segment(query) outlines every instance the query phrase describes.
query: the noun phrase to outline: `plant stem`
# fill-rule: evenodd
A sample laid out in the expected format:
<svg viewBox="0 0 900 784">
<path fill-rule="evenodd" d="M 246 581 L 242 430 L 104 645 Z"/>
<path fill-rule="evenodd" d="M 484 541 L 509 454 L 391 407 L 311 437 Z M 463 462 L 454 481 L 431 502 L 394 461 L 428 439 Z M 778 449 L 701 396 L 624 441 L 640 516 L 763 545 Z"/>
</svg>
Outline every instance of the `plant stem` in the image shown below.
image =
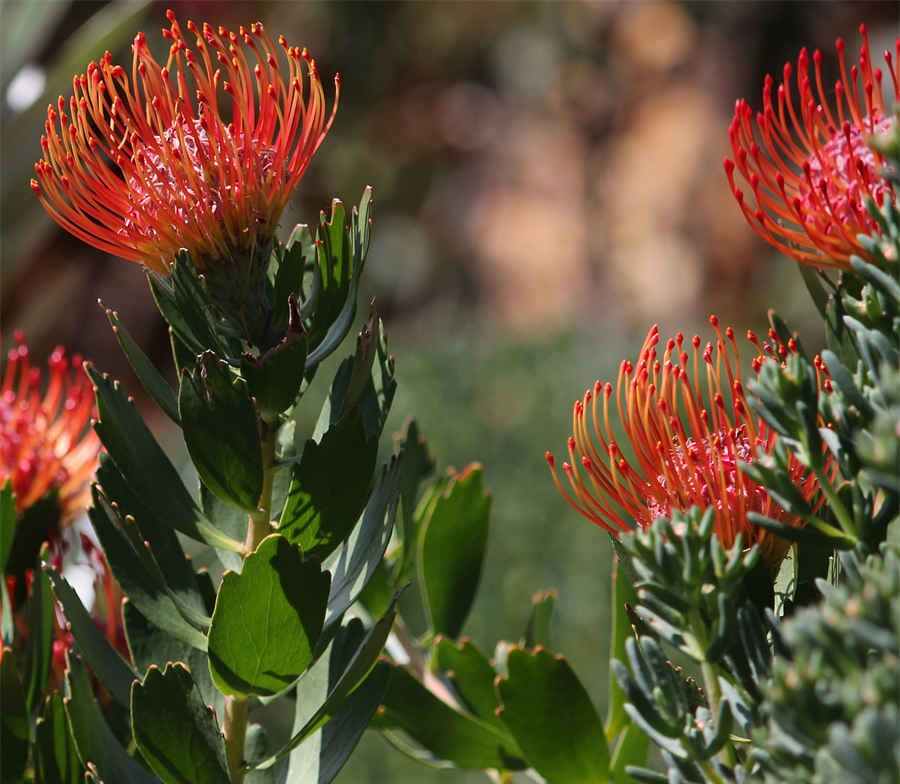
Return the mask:
<svg viewBox="0 0 900 784">
<path fill-rule="evenodd" d="M 243 555 L 244 559 L 254 552 L 259 544 L 271 532 L 271 519 L 272 491 L 275 462 L 275 447 L 277 428 L 263 421 L 261 442 L 263 466 L 263 485 L 257 510 L 249 515 Z M 225 698 L 224 717 L 224 733 L 228 765 L 233 784 L 242 784 L 244 778 L 243 757 L 249 710 L 249 703 L 247 697 L 229 696 Z"/>
</svg>

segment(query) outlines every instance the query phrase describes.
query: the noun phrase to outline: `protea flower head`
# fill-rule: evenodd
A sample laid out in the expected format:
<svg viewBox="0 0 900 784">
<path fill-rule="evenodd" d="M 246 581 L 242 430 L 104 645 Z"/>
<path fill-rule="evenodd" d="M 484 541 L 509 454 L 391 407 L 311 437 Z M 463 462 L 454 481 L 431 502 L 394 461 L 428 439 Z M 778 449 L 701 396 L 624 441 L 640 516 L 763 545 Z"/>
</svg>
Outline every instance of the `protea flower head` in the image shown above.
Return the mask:
<svg viewBox="0 0 900 784">
<path fill-rule="evenodd" d="M 259 21 L 236 32 L 188 21 L 185 33 L 171 10 L 166 13 L 171 26 L 161 32 L 171 42 L 165 66 L 155 61 L 143 32 L 134 37 L 131 72 L 113 62 L 109 51 L 73 79 L 73 96 L 48 107 L 42 157 L 30 185 L 51 217 L 68 232 L 97 248 L 165 274 L 179 249 L 187 249 L 200 270 L 223 260 L 240 259 L 268 246 L 288 199 L 329 130 L 336 111 L 340 80 L 335 76 L 335 98 L 330 113 L 315 60 L 303 49 L 289 45 L 282 35 L 276 46 Z"/>
<path fill-rule="evenodd" d="M 880 233 L 878 225 L 867 210 L 866 201 L 871 198 L 878 206 L 895 197 L 889 182 L 880 175 L 882 157 L 867 145 L 869 137 L 887 131 L 893 121 L 884 100 L 885 88 L 892 89 L 895 102 L 900 102 L 900 37 L 895 43 L 895 53 L 883 52 L 890 85 L 881 68 L 874 67 L 866 27 L 859 26 L 862 42 L 857 62 L 848 68 L 844 40 L 836 40 L 840 78 L 833 86 L 833 101 L 829 99 L 822 71 L 823 56 L 817 49 L 812 56 L 813 72 L 810 76 L 810 58 L 806 49 L 801 50 L 796 65 L 785 63 L 782 83 L 776 88 L 771 74 L 765 78 L 761 110 L 755 116 L 747 100 L 738 100 L 729 132 L 734 158 L 723 162 L 731 189 L 749 225 L 768 243 L 797 261 L 823 268 L 848 268 L 850 255 L 869 257 L 856 235 Z M 739 172 L 753 196 L 753 204 L 736 181 Z"/>
<path fill-rule="evenodd" d="M 774 570 L 787 551 L 788 543 L 748 520 L 748 513 L 754 511 L 796 527 L 803 522 L 785 513 L 771 499 L 764 488 L 739 471 L 739 463 L 757 461 L 759 451 L 772 452 L 776 436 L 761 419 L 753 418 L 747 402 L 740 370 L 741 357 L 733 329 L 721 330 L 717 317 L 709 317 L 717 338 L 704 344 L 697 334 L 687 341 L 682 332 L 667 341 L 659 356 L 660 333 L 657 326 L 651 327 L 636 362 L 622 361 L 616 386 L 598 380 L 573 406 L 573 434 L 568 440 L 568 460 L 562 464 L 563 482 L 551 451 L 544 454 L 559 492 L 577 512 L 616 537 L 636 526 L 646 527 L 659 517 L 695 506 L 715 509 L 715 531 L 725 548 L 732 548 L 738 533 L 747 547 L 758 543 L 765 561 Z M 793 340 L 783 345 L 772 330 L 764 343 L 748 332 L 754 351 L 753 369 L 758 372 L 764 361 L 780 361 L 797 348 Z M 807 501 L 818 495 L 817 481 L 792 457 L 790 474 Z M 618 420 L 628 445 L 621 449 L 615 435 L 614 421 Z M 819 375 L 828 373 L 822 362 L 815 362 Z M 831 383 L 823 377 L 823 387 Z"/>
<path fill-rule="evenodd" d="M 96 470 L 100 441 L 89 425 L 94 411 L 94 397 L 90 382 L 78 356 L 68 357 L 63 347 L 57 347 L 49 357 L 46 388 L 40 368 L 32 366 L 28 348 L 21 333 L 16 333 L 16 344 L 9 352 L 0 387 L 0 486 L 11 479 L 18 512 L 25 510 L 50 491 L 58 491 L 62 523 L 67 522 L 88 506 L 89 500 L 89 482 Z"/>
</svg>

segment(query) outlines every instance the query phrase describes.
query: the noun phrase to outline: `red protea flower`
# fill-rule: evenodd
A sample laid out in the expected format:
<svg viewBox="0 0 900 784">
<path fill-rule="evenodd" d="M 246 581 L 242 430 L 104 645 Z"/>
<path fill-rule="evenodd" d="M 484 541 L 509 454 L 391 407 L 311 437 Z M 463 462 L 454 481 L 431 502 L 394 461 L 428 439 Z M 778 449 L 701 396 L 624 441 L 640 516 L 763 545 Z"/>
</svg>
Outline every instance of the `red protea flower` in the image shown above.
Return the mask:
<svg viewBox="0 0 900 784">
<path fill-rule="evenodd" d="M 873 67 L 866 27 L 859 27 L 863 41 L 858 62 L 847 69 L 843 39 L 836 40 L 841 79 L 834 84 L 834 104 L 829 103 L 823 81 L 821 51 L 813 52 L 814 77 L 810 77 L 808 52 L 803 48 L 797 60 L 795 97 L 792 86 L 794 68 L 790 62 L 784 65 L 783 80 L 773 97 L 774 79 L 767 75 L 763 90 L 763 109 L 754 118 L 750 105 L 743 99 L 737 101 L 729 132 L 735 160 L 725 159 L 724 166 L 733 193 L 750 226 L 772 246 L 801 262 L 823 268 L 848 267 L 851 254 L 869 258 L 856 235 L 880 233 L 878 225 L 866 210 L 865 199 L 872 198 L 879 206 L 894 196 L 890 183 L 879 174 L 883 158 L 866 144 L 869 137 L 887 130 L 892 122 L 884 102 L 882 69 Z M 900 100 L 900 37 L 894 55 L 885 50 L 884 57 L 896 100 Z M 755 207 L 748 203 L 743 190 L 734 182 L 737 169 L 753 193 Z"/>
<path fill-rule="evenodd" d="M 113 64 L 109 51 L 73 79 L 73 96 L 49 108 L 42 144 L 44 157 L 35 165 L 37 176 L 30 184 L 48 213 L 64 229 L 97 248 L 164 273 L 179 249 L 186 248 L 201 269 L 216 261 L 240 258 L 268 245 L 288 199 L 329 130 L 336 112 L 340 80 L 335 76 L 335 98 L 330 114 L 315 61 L 306 50 L 291 46 L 280 36 L 277 47 L 259 22 L 235 32 L 187 22 L 191 46 L 171 9 L 163 36 L 172 41 L 165 67 L 155 61 L 143 32 L 134 38 L 132 72 Z"/>
<path fill-rule="evenodd" d="M 657 355 L 660 337 L 657 325 L 650 329 L 636 363 L 622 361 L 614 394 L 613 384 L 597 381 L 573 406 L 573 434 L 568 441 L 569 460 L 561 465 L 569 488 L 559 479 L 554 456 L 549 451 L 545 455 L 558 491 L 575 510 L 613 535 L 650 525 L 656 518 L 695 506 L 715 508 L 717 536 L 728 549 L 740 532 L 746 545 L 760 545 L 765 561 L 774 569 L 787 551 L 788 543 L 748 521 L 748 512 L 754 511 L 796 527 L 803 522 L 785 513 L 771 499 L 764 488 L 739 471 L 738 463 L 757 461 L 757 450 L 772 452 L 776 436 L 762 420 L 752 417 L 741 380 L 740 353 L 731 327 L 722 332 L 717 317 L 709 317 L 717 338 L 703 347 L 700 336 L 692 337 L 689 349 L 682 332 L 667 341 L 661 358 Z M 764 345 L 750 332 L 748 336 L 758 349 L 753 368 L 758 371 L 763 361 L 777 361 L 796 349 L 793 339 L 788 346 L 779 343 L 773 329 Z M 817 481 L 792 458 L 791 474 L 802 495 L 809 500 L 818 494 Z M 621 449 L 614 434 L 613 417 L 621 424 L 633 457 Z M 820 374 L 828 373 L 821 362 L 815 362 Z"/>
<path fill-rule="evenodd" d="M 21 333 L 16 333 L 16 345 L 9 351 L 0 389 L 0 487 L 11 479 L 18 512 L 26 509 L 51 490 L 58 490 L 62 523 L 68 522 L 89 504 L 89 482 L 96 468 L 100 443 L 89 424 L 94 412 L 94 397 L 90 382 L 83 370 L 79 356 L 68 358 L 63 347 L 56 347 L 48 361 L 49 376 L 45 391 L 41 392 L 43 378 L 40 369 L 31 365 L 28 348 Z"/>
</svg>

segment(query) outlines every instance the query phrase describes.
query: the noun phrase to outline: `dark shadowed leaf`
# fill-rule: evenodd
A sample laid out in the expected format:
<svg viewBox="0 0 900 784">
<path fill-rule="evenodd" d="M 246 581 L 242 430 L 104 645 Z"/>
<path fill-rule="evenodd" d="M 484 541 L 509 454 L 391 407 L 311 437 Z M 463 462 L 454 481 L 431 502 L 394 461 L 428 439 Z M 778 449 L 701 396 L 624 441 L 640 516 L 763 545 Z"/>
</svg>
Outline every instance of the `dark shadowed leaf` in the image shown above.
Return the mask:
<svg viewBox="0 0 900 784">
<path fill-rule="evenodd" d="M 135 741 L 143 757 L 158 776 L 167 784 L 228 784 L 229 780 L 224 742 L 213 711 L 205 704 L 188 670 L 179 663 L 170 663 L 163 669 L 151 665 L 142 681 L 133 683 L 132 692 L 132 724 Z"/>
<path fill-rule="evenodd" d="M 257 416 L 245 382 L 232 374 L 227 365 L 210 352 L 203 352 L 195 370 L 182 372 L 179 393 L 179 409 L 186 444 L 202 482 L 219 497 L 249 511 L 255 511 L 261 494 L 263 482 L 262 454 Z"/>
</svg>

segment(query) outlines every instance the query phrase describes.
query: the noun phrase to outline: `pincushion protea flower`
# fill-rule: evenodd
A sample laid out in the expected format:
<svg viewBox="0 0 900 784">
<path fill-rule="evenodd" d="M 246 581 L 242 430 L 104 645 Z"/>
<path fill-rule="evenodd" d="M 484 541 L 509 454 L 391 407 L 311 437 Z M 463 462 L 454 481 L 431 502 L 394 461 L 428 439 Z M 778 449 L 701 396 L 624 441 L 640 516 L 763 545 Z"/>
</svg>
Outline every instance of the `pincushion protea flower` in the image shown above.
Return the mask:
<svg viewBox="0 0 900 784">
<path fill-rule="evenodd" d="M 18 512 L 25 510 L 51 490 L 58 491 L 62 522 L 68 522 L 89 504 L 89 482 L 96 468 L 100 442 L 89 425 L 94 410 L 94 398 L 89 379 L 83 371 L 79 357 L 68 358 L 63 347 L 57 347 L 48 359 L 49 379 L 42 395 L 42 372 L 31 364 L 28 348 L 21 333 L 16 333 L 16 344 L 9 352 L 0 387 L 0 487 L 11 479 Z"/>
<path fill-rule="evenodd" d="M 636 363 L 622 361 L 616 386 L 598 381 L 573 406 L 573 434 L 568 441 L 568 461 L 561 466 L 566 482 L 561 481 L 552 452 L 545 453 L 557 489 L 575 510 L 616 537 L 636 526 L 647 527 L 657 518 L 695 506 L 715 509 L 717 534 L 725 548 L 731 548 L 739 532 L 747 546 L 759 544 L 765 561 L 773 570 L 786 554 L 788 543 L 749 521 L 748 512 L 755 511 L 794 527 L 803 523 L 780 510 L 762 487 L 739 471 L 738 463 L 756 461 L 758 450 L 772 452 L 776 438 L 765 422 L 752 416 L 745 397 L 740 368 L 740 354 L 733 330 L 729 326 L 723 333 L 715 316 L 709 317 L 716 334 L 715 346 L 694 335 L 688 348 L 682 332 L 666 342 L 661 358 L 658 354 L 660 335 L 657 325 L 650 329 Z M 771 330 L 768 342 L 760 342 L 752 332 L 747 335 L 758 351 L 752 363 L 757 373 L 764 361 L 778 361 L 797 348 L 792 340 L 786 347 Z M 796 485 L 807 501 L 818 495 L 817 482 L 792 457 L 791 472 Z M 613 416 L 619 420 L 634 457 L 627 456 L 614 436 Z M 823 363 L 816 362 L 819 374 L 827 374 Z"/>
<path fill-rule="evenodd" d="M 186 248 L 199 268 L 252 253 L 271 242 L 279 216 L 333 122 L 341 80 L 335 76 L 335 98 L 330 114 L 315 61 L 306 50 L 291 46 L 280 36 L 277 47 L 259 22 L 235 32 L 189 21 L 186 27 L 193 47 L 170 9 L 163 36 L 172 42 L 164 67 L 154 59 L 143 32 L 134 37 L 131 73 L 113 62 L 109 52 L 73 79 L 73 96 L 49 107 L 42 144 L 43 154 L 30 185 L 51 217 L 67 231 L 97 248 L 165 274 L 179 248 Z"/>
<path fill-rule="evenodd" d="M 869 257 L 856 235 L 879 233 L 878 225 L 868 213 L 864 202 L 870 197 L 879 206 L 895 196 L 889 183 L 879 174 L 883 159 L 866 144 L 869 137 L 887 130 L 892 122 L 884 98 L 885 79 L 882 70 L 873 66 L 866 27 L 859 26 L 862 42 L 858 63 L 847 68 L 844 40 L 836 40 L 841 79 L 834 85 L 834 105 L 829 102 L 823 80 L 821 51 L 813 53 L 814 76 L 810 78 L 808 50 L 801 50 L 796 64 L 796 97 L 792 85 L 795 70 L 790 62 L 784 65 L 783 80 L 773 95 L 774 79 L 767 75 L 763 90 L 763 110 L 754 116 L 750 106 L 744 99 L 737 101 L 729 133 L 735 160 L 725 159 L 724 164 L 730 187 L 749 225 L 768 243 L 798 261 L 822 268 L 849 267 L 850 255 Z M 896 39 L 895 54 L 883 52 L 895 101 L 900 101 L 900 38 Z M 736 182 L 735 171 L 739 172 L 753 193 L 754 208 Z"/>
</svg>

